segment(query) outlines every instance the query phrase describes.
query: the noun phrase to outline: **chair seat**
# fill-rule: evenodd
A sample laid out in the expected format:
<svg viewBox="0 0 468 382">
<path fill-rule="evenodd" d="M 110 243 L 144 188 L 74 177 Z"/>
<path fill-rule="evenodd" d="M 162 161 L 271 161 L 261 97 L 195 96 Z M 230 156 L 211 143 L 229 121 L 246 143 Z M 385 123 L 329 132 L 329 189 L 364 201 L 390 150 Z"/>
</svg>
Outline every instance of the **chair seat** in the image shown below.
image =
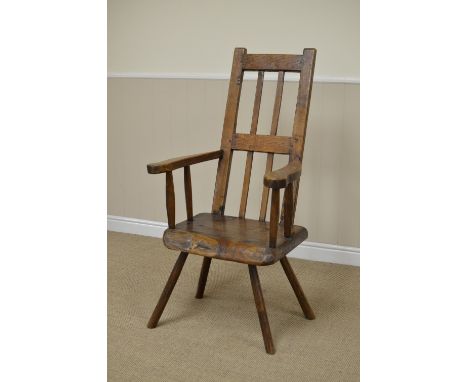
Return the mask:
<svg viewBox="0 0 468 382">
<path fill-rule="evenodd" d="M 168 229 L 164 232 L 163 241 L 167 248 L 171 249 L 219 259 L 254 265 L 269 265 L 278 261 L 307 238 L 308 232 L 304 227 L 293 225 L 291 238 L 284 238 L 282 224 L 279 228 L 276 248 L 269 248 L 269 223 L 229 216 L 224 216 L 208 213 L 202 213 L 193 217 L 192 221 L 186 221 L 176 224 L 175 229 Z"/>
</svg>

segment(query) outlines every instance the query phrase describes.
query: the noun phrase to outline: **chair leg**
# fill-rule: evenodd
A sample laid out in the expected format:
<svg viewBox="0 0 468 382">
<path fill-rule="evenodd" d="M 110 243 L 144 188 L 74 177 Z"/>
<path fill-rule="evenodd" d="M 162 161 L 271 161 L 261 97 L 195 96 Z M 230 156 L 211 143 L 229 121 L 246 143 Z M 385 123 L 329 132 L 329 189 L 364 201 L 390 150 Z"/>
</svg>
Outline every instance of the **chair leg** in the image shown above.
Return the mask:
<svg viewBox="0 0 468 382">
<path fill-rule="evenodd" d="M 196 295 L 196 298 L 199 299 L 203 298 L 205 288 L 208 275 L 212 258 L 210 257 L 204 257 L 199 279 Z"/>
<path fill-rule="evenodd" d="M 169 299 L 181 272 L 188 255 L 188 252 L 181 252 L 175 264 L 167 282 L 152 315 L 147 325 L 148 328 L 155 328 L 157 325 L 167 303 Z"/>
<path fill-rule="evenodd" d="M 267 314 L 265 305 L 258 274 L 257 267 L 253 265 L 248 265 L 252 288 L 261 328 L 264 341 L 265 349 L 268 354 L 274 354 L 275 350 L 271 333 Z"/>
<path fill-rule="evenodd" d="M 286 275 L 292 287 L 302 309 L 304 314 L 307 319 L 312 320 L 316 318 L 308 302 L 300 285 L 286 256 L 280 260 L 280 261 Z"/>
</svg>

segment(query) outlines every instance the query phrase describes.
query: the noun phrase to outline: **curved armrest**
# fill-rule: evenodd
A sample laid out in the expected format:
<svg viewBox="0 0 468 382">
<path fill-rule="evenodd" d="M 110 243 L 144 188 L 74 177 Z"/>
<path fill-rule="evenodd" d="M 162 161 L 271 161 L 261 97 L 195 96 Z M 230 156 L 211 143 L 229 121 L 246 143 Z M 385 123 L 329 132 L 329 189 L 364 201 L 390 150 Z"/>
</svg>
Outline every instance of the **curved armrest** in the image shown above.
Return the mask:
<svg viewBox="0 0 468 382">
<path fill-rule="evenodd" d="M 301 163 L 298 161 L 294 161 L 283 167 L 269 173 L 264 176 L 264 186 L 275 189 L 285 188 L 286 186 L 299 178 L 301 174 Z"/>
<path fill-rule="evenodd" d="M 223 150 L 215 150 L 217 151 L 208 152 L 200 154 L 179 157 L 164 161 L 156 163 L 152 163 L 147 165 L 147 169 L 149 174 L 157 174 L 172 171 L 179 168 L 210 160 L 214 159 L 221 158 L 223 154 Z"/>
</svg>

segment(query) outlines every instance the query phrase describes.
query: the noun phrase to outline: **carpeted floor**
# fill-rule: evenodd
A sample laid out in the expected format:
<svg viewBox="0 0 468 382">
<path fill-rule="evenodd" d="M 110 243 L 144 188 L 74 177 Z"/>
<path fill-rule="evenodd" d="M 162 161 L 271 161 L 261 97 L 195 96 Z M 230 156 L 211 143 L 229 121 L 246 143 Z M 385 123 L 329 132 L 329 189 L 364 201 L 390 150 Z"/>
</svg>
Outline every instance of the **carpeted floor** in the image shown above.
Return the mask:
<svg viewBox="0 0 468 382">
<path fill-rule="evenodd" d="M 160 239 L 120 233 L 108 232 L 108 381 L 115 381 L 299 381 L 359 381 L 359 268 L 332 264 L 291 259 L 291 264 L 316 315 L 313 321 L 306 320 L 280 264 L 258 268 L 276 350 L 275 356 L 266 354 L 253 298 L 247 266 L 230 262 L 213 260 L 209 275 L 204 299 L 194 299 L 202 257 L 190 254 L 157 329 L 147 329 L 146 324 L 153 310 L 178 254 L 165 248 Z"/>
</svg>

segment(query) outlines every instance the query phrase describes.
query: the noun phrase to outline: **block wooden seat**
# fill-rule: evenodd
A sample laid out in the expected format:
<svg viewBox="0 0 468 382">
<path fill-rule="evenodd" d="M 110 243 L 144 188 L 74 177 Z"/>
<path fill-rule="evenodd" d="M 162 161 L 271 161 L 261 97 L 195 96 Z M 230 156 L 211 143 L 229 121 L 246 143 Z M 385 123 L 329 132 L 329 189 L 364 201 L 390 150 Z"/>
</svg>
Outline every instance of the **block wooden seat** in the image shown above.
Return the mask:
<svg viewBox="0 0 468 382">
<path fill-rule="evenodd" d="M 293 224 L 296 207 L 313 78 L 316 49 L 304 49 L 303 55 L 277 54 L 248 54 L 245 48 L 235 48 L 220 149 L 200 154 L 186 156 L 147 165 L 148 174 L 166 173 L 166 205 L 169 227 L 164 234 L 164 243 L 168 248 L 181 251 L 148 324 L 149 328 L 156 328 L 189 253 L 204 256 L 196 294 L 197 299 L 203 296 L 212 259 L 227 260 L 247 264 L 266 351 L 272 355 L 275 351 L 257 270 L 257 266 L 269 265 L 280 262 L 307 319 L 315 319 L 314 314 L 288 261 L 287 254 L 307 238 L 307 229 Z M 193 217 L 191 177 L 190 166 L 210 160 L 219 160 L 211 213 L 202 213 Z M 285 72 L 300 72 L 296 110 L 290 136 L 277 136 Z M 239 213 L 237 217 L 225 216 L 224 212 L 232 158 L 235 151 L 246 151 L 247 155 Z M 267 153 L 267 158 L 259 219 L 254 221 L 245 217 L 254 152 Z M 250 134 L 236 133 L 237 118 L 244 71 L 257 71 L 258 75 Z M 278 72 L 276 94 L 269 136 L 256 134 L 265 72 Z M 173 171 L 183 168 L 187 220 L 175 224 L 175 200 Z M 273 159 L 275 155 L 288 155 L 290 163 L 279 169 L 273 170 Z M 265 219 L 271 190 L 271 204 L 269 222 Z M 280 189 L 284 189 L 283 204 L 280 210 Z"/>
<path fill-rule="evenodd" d="M 214 258 L 254 265 L 271 265 L 279 260 L 307 238 L 307 230 L 303 227 L 294 225 L 291 230 L 291 235 L 288 239 L 282 235 L 278 238 L 276 246 L 272 249 L 269 245 L 269 223 L 251 219 L 243 219 L 236 217 L 204 213 L 193 216 L 193 220 L 186 220 L 177 224 L 174 229 L 167 229 L 164 234 L 164 244 L 171 249 Z M 280 224 L 280 228 L 285 227 Z"/>
</svg>

